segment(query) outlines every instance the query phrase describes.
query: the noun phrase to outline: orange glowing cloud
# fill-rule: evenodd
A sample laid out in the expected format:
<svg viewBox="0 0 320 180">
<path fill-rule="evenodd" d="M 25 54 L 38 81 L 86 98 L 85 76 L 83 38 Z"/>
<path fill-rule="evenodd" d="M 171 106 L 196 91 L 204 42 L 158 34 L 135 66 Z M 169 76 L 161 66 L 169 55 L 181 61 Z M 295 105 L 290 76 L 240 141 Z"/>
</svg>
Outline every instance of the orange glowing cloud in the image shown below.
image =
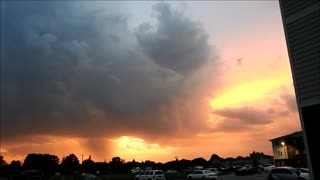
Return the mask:
<svg viewBox="0 0 320 180">
<path fill-rule="evenodd" d="M 283 87 L 290 87 L 289 92 L 293 94 L 292 80 L 290 71 L 287 64 L 280 64 L 279 70 L 272 71 L 264 74 L 260 73 L 255 74 L 248 70 L 255 67 L 250 67 L 245 71 L 240 73 L 230 74 L 226 74 L 226 81 L 229 82 L 225 87 L 220 89 L 217 94 L 214 98 L 210 99 L 209 103 L 211 107 L 216 109 L 228 107 L 241 106 L 249 104 L 260 104 L 264 103 L 266 99 L 271 98 L 277 96 L 283 91 Z M 260 68 L 262 72 L 269 67 L 264 67 Z"/>
<path fill-rule="evenodd" d="M 180 149 L 176 147 L 166 146 L 160 146 L 159 144 L 146 142 L 142 139 L 128 136 L 123 136 L 114 140 L 113 141 L 115 146 L 114 149 L 116 155 L 127 160 L 131 160 L 134 159 L 137 161 L 151 160 L 156 161 L 163 161 L 164 159 L 168 159 L 168 157 L 171 157 L 173 152 L 178 150 Z"/>
</svg>

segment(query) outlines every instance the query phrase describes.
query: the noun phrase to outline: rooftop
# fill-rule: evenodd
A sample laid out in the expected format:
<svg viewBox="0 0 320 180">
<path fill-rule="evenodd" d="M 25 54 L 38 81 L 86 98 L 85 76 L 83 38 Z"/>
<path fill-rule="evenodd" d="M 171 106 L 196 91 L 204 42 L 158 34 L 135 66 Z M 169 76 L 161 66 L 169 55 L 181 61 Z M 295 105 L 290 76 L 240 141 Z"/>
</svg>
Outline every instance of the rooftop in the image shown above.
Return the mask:
<svg viewBox="0 0 320 180">
<path fill-rule="evenodd" d="M 285 139 L 289 138 L 300 137 L 302 136 L 302 131 L 298 131 L 296 132 L 282 136 L 272 139 L 268 140 L 270 141 L 273 141 L 281 139 Z"/>
</svg>

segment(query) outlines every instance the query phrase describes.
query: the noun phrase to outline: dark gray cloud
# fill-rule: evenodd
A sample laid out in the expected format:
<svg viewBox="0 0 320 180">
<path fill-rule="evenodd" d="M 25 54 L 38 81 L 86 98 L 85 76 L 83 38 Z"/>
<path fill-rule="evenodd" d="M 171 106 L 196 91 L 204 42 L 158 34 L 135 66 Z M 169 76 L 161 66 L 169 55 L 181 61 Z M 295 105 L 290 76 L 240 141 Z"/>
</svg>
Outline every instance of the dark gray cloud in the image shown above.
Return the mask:
<svg viewBox="0 0 320 180">
<path fill-rule="evenodd" d="M 166 68 L 168 68 L 176 72 L 183 74 L 187 74 L 191 72 L 208 61 L 210 47 L 208 43 L 208 34 L 204 31 L 199 23 L 194 22 L 175 11 L 167 4 L 161 3 L 155 6 L 153 10 L 157 11 L 158 24 L 154 27 L 149 24 L 144 24 L 140 26 L 137 35 L 140 44 L 146 54 L 158 64 Z"/>
<path fill-rule="evenodd" d="M 287 107 L 290 112 L 297 112 L 297 104 L 295 95 L 287 93 L 283 94 L 281 94 L 280 97 L 285 103 Z"/>
<path fill-rule="evenodd" d="M 228 108 L 213 110 L 214 115 L 215 114 L 226 118 L 237 119 L 242 121 L 242 123 L 255 124 L 267 124 L 272 122 L 272 116 L 270 112 L 259 109 L 254 107 L 250 107 L 246 106 L 247 107 L 232 108 Z"/>
<path fill-rule="evenodd" d="M 192 123 L 195 118 L 205 116 L 203 111 L 194 110 L 180 100 L 181 104 L 176 104 L 177 99 L 183 99 L 188 96 L 190 92 L 197 93 L 192 87 L 203 87 L 202 83 L 211 77 L 198 72 L 207 65 L 210 54 L 210 47 L 208 43 L 208 36 L 200 25 L 172 9 L 169 5 L 161 3 L 155 6 L 157 24 L 153 26 L 146 23 L 132 30 L 128 26 L 129 18 L 120 14 L 91 9 L 81 6 L 81 2 L 60 2 L 56 1 L 42 2 L 1 2 L 1 109 L 2 137 L 11 139 L 15 136 L 35 134 L 50 134 L 84 136 L 121 135 L 127 133 L 140 135 L 145 134 L 156 136 L 166 134 L 175 134 L 177 129 L 192 129 L 199 128 Z M 200 107 L 200 99 L 192 105 Z M 210 67 L 210 71 L 214 73 L 214 67 Z"/>
<path fill-rule="evenodd" d="M 218 121 L 217 127 L 212 130 L 215 131 L 245 131 L 252 128 L 259 127 L 273 123 L 275 119 L 288 116 L 289 112 L 295 112 L 293 107 L 293 100 L 295 100 L 294 96 L 287 94 L 282 94 L 280 97 L 271 103 L 265 106 L 259 107 L 255 107 L 247 106 L 231 108 L 215 109 L 212 112 L 213 115 L 217 115 L 221 121 Z M 285 101 L 280 103 L 280 100 Z"/>
</svg>

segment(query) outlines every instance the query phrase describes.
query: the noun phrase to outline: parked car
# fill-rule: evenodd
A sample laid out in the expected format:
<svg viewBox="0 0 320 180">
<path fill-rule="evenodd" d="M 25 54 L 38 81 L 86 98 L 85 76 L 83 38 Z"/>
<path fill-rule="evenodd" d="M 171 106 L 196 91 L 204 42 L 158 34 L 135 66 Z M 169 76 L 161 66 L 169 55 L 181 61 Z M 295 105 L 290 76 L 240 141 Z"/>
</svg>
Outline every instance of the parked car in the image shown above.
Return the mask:
<svg viewBox="0 0 320 180">
<path fill-rule="evenodd" d="M 218 170 L 219 171 L 218 175 L 226 175 L 231 173 L 234 172 L 234 168 L 231 166 L 227 166 L 223 167 L 219 167 Z"/>
<path fill-rule="evenodd" d="M 221 175 L 223 173 L 217 169 L 219 168 L 206 168 L 206 170 L 208 170 L 217 174 L 217 175 Z"/>
<path fill-rule="evenodd" d="M 16 179 L 27 180 L 39 180 L 48 179 L 43 175 L 42 171 L 38 170 L 25 170 L 23 171 L 22 171 L 20 175 L 16 177 Z"/>
<path fill-rule="evenodd" d="M 273 165 L 269 165 L 271 166 L 266 166 L 264 167 L 264 171 L 265 173 L 269 173 L 271 170 L 272 169 L 276 166 Z"/>
<path fill-rule="evenodd" d="M 169 175 L 176 175 L 180 173 L 176 170 L 174 169 L 170 169 L 165 172 L 165 173 Z"/>
<path fill-rule="evenodd" d="M 135 180 L 166 180 L 165 175 L 164 177 L 164 172 L 161 170 L 145 170 L 147 171 L 143 171 L 145 172 L 141 174 L 135 176 Z"/>
<path fill-rule="evenodd" d="M 271 169 L 268 175 L 268 180 L 310 180 L 310 178 L 309 173 L 303 172 L 302 173 L 299 169 L 291 167 L 273 167 L 275 168 Z"/>
<path fill-rule="evenodd" d="M 238 176 L 242 176 L 256 174 L 257 172 L 257 171 L 254 167 L 250 166 L 246 166 L 248 167 L 242 167 L 235 170 L 235 174 Z"/>
<path fill-rule="evenodd" d="M 133 174 L 140 174 L 144 172 L 144 170 L 139 167 L 136 167 L 134 168 L 129 171 Z"/>
<path fill-rule="evenodd" d="M 299 168 L 299 171 L 302 173 L 309 173 L 309 169 L 307 168 Z"/>
<path fill-rule="evenodd" d="M 97 176 L 93 174 L 87 173 L 89 174 L 86 173 L 84 174 L 80 174 L 77 179 L 78 180 L 96 180 L 97 178 Z"/>
<path fill-rule="evenodd" d="M 205 168 L 202 166 L 195 166 L 194 169 L 197 170 L 203 170 Z"/>
<path fill-rule="evenodd" d="M 187 175 L 187 179 L 211 179 L 216 180 L 218 179 L 218 175 L 215 173 L 211 171 L 207 170 L 197 170 L 192 173 Z"/>
</svg>

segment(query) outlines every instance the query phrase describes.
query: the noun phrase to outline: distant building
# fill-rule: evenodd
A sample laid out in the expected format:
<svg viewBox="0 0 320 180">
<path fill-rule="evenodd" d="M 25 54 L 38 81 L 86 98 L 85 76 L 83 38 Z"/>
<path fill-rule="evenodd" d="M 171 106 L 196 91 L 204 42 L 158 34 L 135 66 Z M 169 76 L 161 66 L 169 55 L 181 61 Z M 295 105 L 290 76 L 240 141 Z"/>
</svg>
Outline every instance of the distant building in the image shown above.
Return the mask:
<svg viewBox="0 0 320 180">
<path fill-rule="evenodd" d="M 298 131 L 300 132 L 294 132 L 294 133 L 275 138 L 270 140 L 272 144 L 273 153 L 274 161 L 275 166 L 282 166 L 303 167 L 307 167 L 307 164 L 306 155 L 303 137 L 302 131 Z"/>
<path fill-rule="evenodd" d="M 262 165 L 265 164 L 273 164 L 274 163 L 274 159 L 273 156 L 267 155 L 263 155 L 263 156 L 259 161 L 258 163 Z"/>
</svg>

